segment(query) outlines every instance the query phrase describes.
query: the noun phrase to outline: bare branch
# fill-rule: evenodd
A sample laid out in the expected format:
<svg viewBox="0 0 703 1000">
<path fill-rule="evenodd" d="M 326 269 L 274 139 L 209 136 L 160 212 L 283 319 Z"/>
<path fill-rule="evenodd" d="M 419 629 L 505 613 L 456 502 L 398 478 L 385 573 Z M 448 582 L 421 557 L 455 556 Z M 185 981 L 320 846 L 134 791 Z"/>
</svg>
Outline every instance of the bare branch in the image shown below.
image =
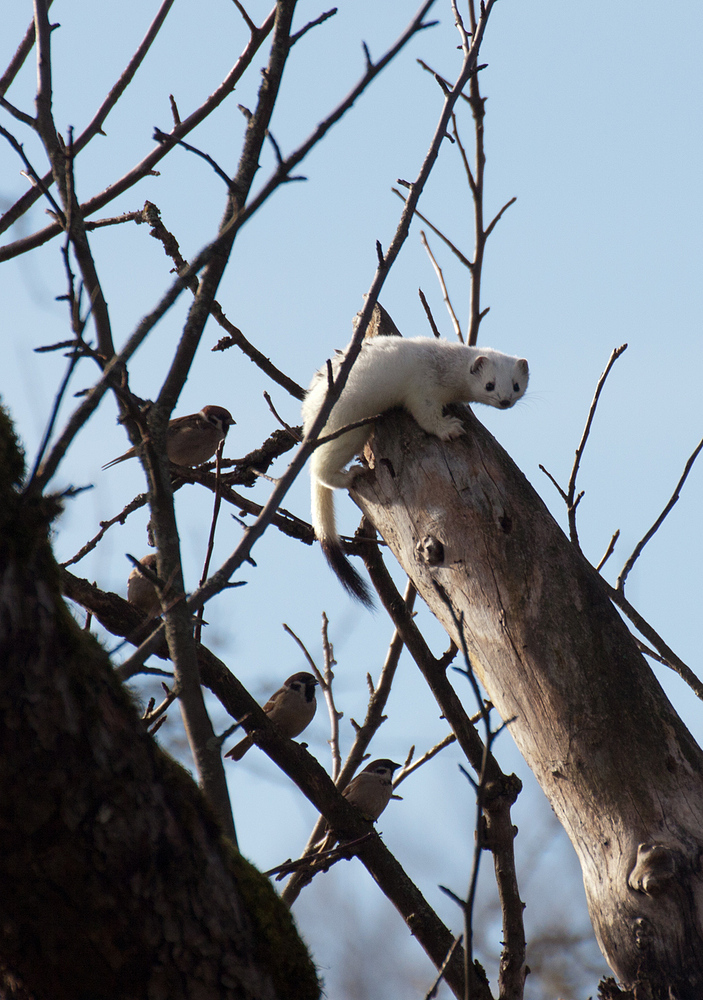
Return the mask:
<svg viewBox="0 0 703 1000">
<path fill-rule="evenodd" d="M 219 251 L 207 260 L 176 351 L 156 401 L 147 414 L 149 437 L 143 444 L 144 464 L 149 480 L 150 522 L 157 548 L 159 575 L 170 580 L 176 596 L 184 594 L 180 549 L 166 445 L 167 423 L 192 365 L 216 291 L 225 269 L 238 229 L 230 225 L 245 203 L 258 166 L 260 155 L 290 49 L 290 28 L 295 8 L 295 0 L 279 0 L 268 63 L 258 95 L 256 110 L 248 124 L 235 178 L 229 183 L 224 217 L 221 224 Z M 181 600 L 165 611 L 163 629 L 181 693 L 179 699 L 185 728 L 202 787 L 227 833 L 237 842 L 221 754 L 204 701 L 189 607 Z M 216 513 L 219 509 L 219 477 L 216 477 Z M 202 605 L 191 610 L 199 613 Z"/>
<path fill-rule="evenodd" d="M 275 6 L 260 29 L 256 30 L 237 62 L 223 82 L 207 100 L 169 134 L 175 139 L 184 137 L 205 119 L 234 89 L 273 27 L 275 12 Z M 146 157 L 119 180 L 111 184 L 103 191 L 81 206 L 83 217 L 91 215 L 133 186 L 138 181 L 151 173 L 156 165 L 171 150 L 172 144 L 156 146 Z M 0 249 L 0 261 L 11 258 L 43 244 L 61 231 L 58 226 L 50 226 L 32 235 Z M 5 231 L 35 203 L 38 196 L 35 191 L 30 191 L 21 197 L 0 219 L 0 232 Z M 86 130 L 76 141 L 76 147 L 79 152 L 91 137 Z M 44 179 L 45 183 L 50 184 L 53 177 L 49 173 Z M 102 123 L 99 112 L 96 119 Z"/>
<path fill-rule="evenodd" d="M 229 334 L 229 338 L 222 338 L 211 350 L 222 351 L 236 345 L 270 378 L 285 389 L 296 398 L 302 400 L 305 392 L 299 385 L 278 369 L 244 337 L 241 331 L 228 320 L 217 300 L 213 300 L 209 312 L 222 328 Z M 174 262 L 176 273 L 180 274 L 189 268 L 188 262 L 182 257 L 176 237 L 163 224 L 160 212 L 156 205 L 148 201 L 144 205 L 142 217 L 150 225 L 150 235 L 162 243 L 165 251 Z M 188 283 L 194 295 L 198 287 L 198 280 L 194 275 Z"/>
<path fill-rule="evenodd" d="M 20 122 L 33 128 L 36 123 L 34 118 L 15 106 L 4 97 L 0 97 L 0 107 L 4 108 L 10 115 Z"/>
<path fill-rule="evenodd" d="M 245 337 L 241 331 L 237 328 L 224 316 L 217 302 L 214 302 L 211 310 L 212 314 L 219 324 L 229 333 L 229 337 L 220 339 L 212 349 L 214 351 L 223 351 L 235 345 L 270 378 L 298 400 L 302 400 L 306 391 L 292 379 L 273 365 L 269 358 L 255 348 Z"/>
<path fill-rule="evenodd" d="M 630 620 L 641 634 L 658 650 L 663 662 L 678 674 L 689 686 L 699 698 L 703 701 L 703 683 L 685 662 L 681 660 L 647 621 L 639 614 L 626 598 L 622 590 L 609 585 L 607 581 L 601 577 L 602 582 L 606 587 L 612 601 Z"/>
<path fill-rule="evenodd" d="M 4 74 L 0 80 L 0 97 L 3 97 L 7 91 L 26 60 L 34 45 L 35 39 L 35 25 L 33 19 L 26 32 L 24 37 Z M 53 0 L 48 0 L 47 5 L 47 11 L 51 6 Z"/>
</svg>

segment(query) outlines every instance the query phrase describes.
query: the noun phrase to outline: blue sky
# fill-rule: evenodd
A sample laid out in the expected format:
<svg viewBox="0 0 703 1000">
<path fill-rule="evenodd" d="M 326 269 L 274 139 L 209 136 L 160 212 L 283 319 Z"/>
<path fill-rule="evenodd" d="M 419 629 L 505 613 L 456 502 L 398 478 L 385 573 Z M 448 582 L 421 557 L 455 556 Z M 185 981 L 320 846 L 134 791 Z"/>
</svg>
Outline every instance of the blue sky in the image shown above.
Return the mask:
<svg viewBox="0 0 703 1000">
<path fill-rule="evenodd" d="M 698 388 L 703 368 L 702 198 L 700 176 L 703 105 L 703 8 L 689 0 L 677 4 L 501 0 L 491 17 L 482 54 L 486 120 L 486 216 L 517 196 L 490 240 L 485 261 L 482 343 L 529 358 L 532 382 L 526 399 L 507 414 L 480 408 L 478 414 L 515 459 L 563 526 L 565 509 L 539 466 L 540 462 L 565 486 L 597 379 L 616 345 L 630 344 L 607 383 L 582 466 L 579 522 L 584 552 L 597 562 L 618 527 L 622 535 L 608 568 L 610 581 L 664 505 L 703 430 Z M 418 36 L 299 168 L 308 180 L 280 189 L 241 232 L 218 297 L 229 318 L 278 366 L 303 385 L 334 348 L 344 347 L 375 270 L 375 241 L 389 245 L 401 208 L 390 187 L 417 174 L 441 107 L 441 91 L 415 61 L 419 56 L 451 80 L 460 63 L 449 4 L 438 0 L 433 13 L 441 23 Z M 315 549 L 301 548 L 270 529 L 253 553 L 258 564 L 237 575 L 248 584 L 212 602 L 208 642 L 262 700 L 303 662 L 280 623 L 286 622 L 319 658 L 320 613 L 327 611 L 338 664 L 336 683 L 346 749 L 351 741 L 348 718 L 364 715 L 366 671 L 378 674 L 392 630 L 382 615 L 372 617 L 350 603 Z M 219 84 L 247 38 L 233 4 L 206 0 L 175 6 L 149 59 L 98 137 L 78 160 L 76 184 L 83 201 L 137 162 L 152 147 L 152 128 L 170 128 L 169 93 L 185 118 Z M 67 336 L 63 270 L 57 240 L 0 268 L 4 365 L 0 388 L 30 455 L 36 450 L 63 367 L 60 357 L 32 354 L 32 349 Z M 415 12 L 414 4 L 356 1 L 302 40 L 292 53 L 272 130 L 284 153 L 297 146 L 363 73 L 362 38 L 377 58 Z M 392 803 L 381 824 L 384 835 L 447 921 L 458 921 L 436 884 L 465 884 L 473 804 L 451 751 L 426 774 L 404 784 L 404 802 Z M 127 0 L 118 7 L 54 3 L 55 117 L 60 130 L 83 128 L 145 31 L 157 5 Z M 694 468 L 679 502 L 632 572 L 628 585 L 629 600 L 699 674 L 702 469 Z M 583 924 L 579 866 L 507 735 L 498 746 L 502 766 L 527 782 L 516 809 L 530 927 L 539 929 L 553 918 Z M 107 398 L 60 470 L 56 486 L 94 484 L 72 503 L 56 527 L 56 555 L 64 560 L 144 487 L 137 462 L 100 473 L 100 466 L 127 447 L 112 401 Z M 236 420 L 225 454 L 237 458 L 258 445 L 277 426 L 261 394 L 268 389 L 281 416 L 296 424 L 300 407 L 241 356 L 208 352 L 220 335 L 213 323 L 177 409 L 185 414 L 212 402 L 229 407 Z M 293 854 L 303 845 L 314 812 L 256 750 L 230 773 L 242 849 L 264 869 Z M 106 212 L 111 216 L 155 201 L 188 258 L 215 233 L 224 203 L 222 184 L 202 161 L 180 150 Z M 142 225 L 95 232 L 92 243 L 119 345 L 169 285 L 169 263 Z M 380 298 L 405 336 L 429 334 L 416 289 L 423 287 L 444 336 L 453 334 L 416 224 Z M 403 759 L 411 742 L 423 750 L 445 731 L 410 662 L 404 660 L 375 755 Z M 472 250 L 471 205 L 456 150 L 446 143 L 420 209 L 468 254 Z M 244 123 L 236 104 L 253 105 L 263 54 L 247 79 L 191 140 L 233 173 Z M 104 587 L 124 594 L 129 567 L 123 553 L 146 553 L 143 513 L 107 534 L 105 542 L 75 569 Z M 160 324 L 131 366 L 132 387 L 143 396 L 156 396 L 188 304 L 184 297 Z M 185 488 L 177 499 L 188 586 L 197 584 L 209 527 L 210 498 Z M 343 889 L 348 905 L 372 906 L 365 883 L 348 872 L 332 875 L 300 905 L 299 918 L 316 952 L 336 964 L 337 952 L 315 923 L 316 900 Z M 703 738 L 702 706 L 678 679 L 659 667 L 657 674 L 696 738 Z M 27 186 L 15 153 L 0 145 L 0 204 L 4 210 Z M 0 62 L 6 65 L 31 17 L 31 3 L 14 3 L 5 13 Z M 432 236 L 458 315 L 466 317 L 468 276 Z M 31 60 L 7 97 L 31 113 L 35 72 Z M 236 545 L 241 529 L 227 511 L 219 524 L 216 555 L 221 561 Z M 45 165 L 36 141 L 4 112 L 0 114 L 38 168 Z M 1 243 L 9 242 L 47 224 L 40 204 Z M 309 485 L 303 475 L 284 505 L 307 518 Z M 306 737 L 318 758 L 328 759 L 322 711 Z M 354 530 L 357 510 L 342 496 L 338 503 L 343 530 Z M 435 652 L 447 645 L 438 627 L 420 614 Z M 304 1 L 297 16 L 301 25 L 322 10 Z M 275 164 L 270 148 L 261 160 L 261 183 Z M 72 388 L 89 384 L 95 374 L 84 366 Z M 462 137 L 471 145 L 470 115 L 462 110 Z M 262 21 L 268 7 L 254 0 L 249 13 Z M 271 486 L 263 481 L 251 494 L 263 501 Z M 398 947 L 416 960 L 401 931 Z M 595 977 L 581 991 L 595 992 Z"/>
</svg>

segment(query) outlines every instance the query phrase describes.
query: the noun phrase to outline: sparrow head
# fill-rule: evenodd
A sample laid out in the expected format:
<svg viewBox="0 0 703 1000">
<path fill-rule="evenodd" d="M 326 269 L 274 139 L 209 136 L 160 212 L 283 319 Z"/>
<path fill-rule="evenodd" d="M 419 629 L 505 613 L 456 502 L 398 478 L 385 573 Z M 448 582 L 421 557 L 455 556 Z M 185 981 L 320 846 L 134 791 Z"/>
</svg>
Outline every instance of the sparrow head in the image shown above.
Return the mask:
<svg viewBox="0 0 703 1000">
<path fill-rule="evenodd" d="M 222 440 L 226 437 L 229 427 L 236 423 L 227 409 L 217 405 L 207 405 L 200 411 L 205 420 L 213 426 L 221 434 Z"/>
<path fill-rule="evenodd" d="M 292 689 L 304 694 L 306 701 L 310 702 L 315 696 L 315 688 L 318 682 L 314 675 L 308 672 L 298 672 L 286 679 L 284 683 L 284 687 Z"/>
<path fill-rule="evenodd" d="M 392 778 L 394 771 L 403 766 L 386 758 L 373 760 L 365 767 L 361 773 L 367 772 L 371 772 L 382 777 L 389 776 L 387 777 Z"/>
</svg>

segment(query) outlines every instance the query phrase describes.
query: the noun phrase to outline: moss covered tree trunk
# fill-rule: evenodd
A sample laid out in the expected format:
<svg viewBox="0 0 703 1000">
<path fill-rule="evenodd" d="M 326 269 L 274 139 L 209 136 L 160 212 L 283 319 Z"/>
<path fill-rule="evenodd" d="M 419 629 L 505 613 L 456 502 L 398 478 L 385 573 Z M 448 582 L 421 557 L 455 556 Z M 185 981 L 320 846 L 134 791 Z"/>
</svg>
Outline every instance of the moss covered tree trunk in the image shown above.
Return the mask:
<svg viewBox="0 0 703 1000">
<path fill-rule="evenodd" d="M 606 594 L 597 574 L 571 545 L 518 468 L 472 414 L 467 415 L 467 436 L 447 445 L 427 435 L 405 414 L 394 414 L 378 422 L 370 450 L 375 471 L 357 481 L 355 498 L 380 532 L 430 608 L 458 643 L 457 622 L 461 622 L 475 670 L 533 772 L 575 847 L 581 863 L 591 917 L 602 951 L 621 982 L 642 997 L 701 1000 L 703 989 L 703 754 L 676 714 Z"/>
<path fill-rule="evenodd" d="M 78 628 L 60 598 L 57 570 L 47 540 L 48 525 L 57 508 L 49 499 L 25 500 L 16 489 L 23 471 L 5 413 L 1 413 L 0 428 L 0 990 L 14 988 L 39 1000 L 94 998 L 249 998 L 259 1000 L 319 997 L 315 970 L 286 910 L 265 879 L 240 858 L 222 834 L 190 776 L 163 753 L 144 730 L 128 694 L 114 677 L 107 655 L 90 636 Z"/>
</svg>

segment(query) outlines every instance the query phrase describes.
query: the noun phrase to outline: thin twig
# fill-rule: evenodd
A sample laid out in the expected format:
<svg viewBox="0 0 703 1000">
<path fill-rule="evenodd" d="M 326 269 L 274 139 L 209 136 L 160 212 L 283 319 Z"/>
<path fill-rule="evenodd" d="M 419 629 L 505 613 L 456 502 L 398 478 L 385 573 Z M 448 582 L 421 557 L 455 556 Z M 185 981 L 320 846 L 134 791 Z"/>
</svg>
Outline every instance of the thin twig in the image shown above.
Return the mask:
<svg viewBox="0 0 703 1000">
<path fill-rule="evenodd" d="M 416 209 L 414 214 L 419 219 L 441 239 L 457 258 L 460 262 L 470 270 L 473 266 L 472 262 L 449 240 L 447 236 L 424 215 L 420 211 Z M 390 189 L 405 203 L 406 197 L 396 188 Z"/>
<path fill-rule="evenodd" d="M 460 324 L 452 305 L 444 278 L 442 270 L 432 252 L 430 248 L 424 231 L 420 231 L 420 239 L 434 269 L 438 279 L 445 304 L 449 313 L 454 329 L 459 341 L 463 343 L 463 338 Z"/>
<path fill-rule="evenodd" d="M 34 186 L 44 195 L 51 206 L 56 218 L 62 226 L 65 225 L 65 217 L 63 212 L 46 185 L 33 166 L 25 154 L 22 144 L 8 131 L 4 127 L 0 126 L 0 133 L 8 142 L 22 160 L 25 166 L 25 175 L 28 176 Z"/>
<path fill-rule="evenodd" d="M 233 2 L 239 11 L 253 37 L 258 30 L 256 26 L 243 6 L 238 0 L 233 0 Z"/>
<path fill-rule="evenodd" d="M 698 444 L 689 458 L 671 497 L 662 512 L 648 531 L 637 544 L 618 577 L 615 588 L 623 593 L 626 579 L 646 545 L 656 533 L 678 500 L 683 486 L 699 454 L 703 448 L 703 438 Z"/>
<path fill-rule="evenodd" d="M 597 565 L 596 569 L 599 573 L 613 552 L 618 539 L 620 535 L 620 529 L 617 529 L 611 538 L 605 553 Z"/>
<path fill-rule="evenodd" d="M 340 860 L 348 860 L 352 857 L 359 846 L 369 839 L 371 833 L 318 852 L 313 855 L 302 856 L 296 860 L 289 860 L 263 873 L 268 877 L 275 875 L 278 882 L 287 875 L 306 870 L 310 871 L 314 868 L 313 874 L 329 871 L 333 864 Z"/>
<path fill-rule="evenodd" d="M 570 540 L 580 552 L 580 547 L 576 523 L 576 511 L 578 504 L 578 498 L 575 499 L 576 481 L 582 456 L 586 445 L 600 396 L 608 376 L 615 362 L 627 348 L 628 344 L 624 344 L 612 351 L 607 365 L 598 382 L 581 439 L 577 448 L 566 494 L 566 500 L 570 534 Z"/>
<path fill-rule="evenodd" d="M 326 615 L 323 611 L 323 652 L 325 664 L 323 671 L 320 671 L 304 643 L 288 625 L 283 622 L 283 628 L 294 640 L 300 648 L 317 680 L 326 702 L 330 721 L 330 744 L 332 752 L 333 768 L 333 780 L 335 776 L 334 771 L 339 752 L 339 720 L 344 715 L 337 710 L 334 700 L 333 689 L 333 683 L 334 677 L 333 668 L 336 664 L 333 655 L 332 648 L 327 639 L 327 631 L 328 621 Z"/>
<path fill-rule="evenodd" d="M 463 939 L 463 935 L 459 935 L 454 941 L 447 954 L 447 957 L 438 971 L 438 975 L 430 989 L 426 995 L 424 1000 L 434 1000 L 437 994 L 437 991 L 444 977 L 445 971 L 455 952 L 456 948 L 462 944 Z"/>
<path fill-rule="evenodd" d="M 224 440 L 219 443 L 216 454 L 215 485 L 213 510 L 205 559 L 203 569 L 199 583 L 200 586 L 207 578 L 211 559 L 214 547 L 215 532 L 221 506 L 222 497 L 221 492 L 221 463 L 224 444 Z M 196 642 L 200 641 L 203 619 L 203 607 L 197 612 L 194 637 Z"/>
<path fill-rule="evenodd" d="M 408 762 L 393 783 L 394 789 L 398 787 L 406 778 L 432 759 L 444 749 L 456 742 L 456 735 L 453 733 L 448 733 L 442 740 L 411 764 Z M 481 715 L 472 717 L 471 722 L 478 721 Z"/>
<path fill-rule="evenodd" d="M 118 514 L 109 520 L 100 522 L 100 530 L 95 536 L 82 546 L 75 555 L 60 565 L 65 568 L 80 561 L 93 550 L 102 539 L 109 528 L 116 524 L 124 525 L 128 516 L 136 510 L 146 505 L 148 501 L 147 494 L 140 494 L 135 498 Z"/>
<path fill-rule="evenodd" d="M 164 682 L 163 686 L 166 696 L 159 706 L 155 707 L 152 703 L 143 717 L 143 721 L 148 729 L 152 727 L 154 723 L 162 717 L 170 706 L 179 698 L 179 689 L 176 683 L 170 689 Z"/>
<path fill-rule="evenodd" d="M 274 417 L 291 436 L 295 440 L 298 442 L 302 442 L 302 436 L 297 429 L 288 424 L 278 413 L 268 392 L 264 391 L 263 395 Z"/>
<path fill-rule="evenodd" d="M 561 497 L 566 504 L 567 501 L 567 495 L 555 478 L 542 464 L 539 464 L 539 468 L 549 479 L 557 490 Z"/>
<path fill-rule="evenodd" d="M 482 270 L 486 241 L 486 233 L 484 227 L 484 170 L 485 166 L 484 133 L 485 102 L 480 93 L 478 74 L 474 72 L 469 83 L 469 101 L 474 121 L 475 143 L 472 195 L 474 211 L 474 231 L 475 247 L 473 257 L 473 266 L 470 273 L 470 296 L 469 319 L 466 342 L 470 347 L 477 344 L 479 327 L 486 311 L 481 309 Z M 473 0 L 470 0 L 469 6 L 472 22 L 475 17 L 473 9 Z"/>
<path fill-rule="evenodd" d="M 333 16 L 338 12 L 338 8 L 335 7 L 323 13 L 307 24 L 295 34 L 291 35 L 291 46 L 293 45 L 303 37 L 308 31 L 324 22 Z"/>
<path fill-rule="evenodd" d="M 338 711 L 334 702 L 333 692 L 334 668 L 337 664 L 335 659 L 333 646 L 329 638 L 329 621 L 325 612 L 323 612 L 321 631 L 324 662 L 324 675 L 325 683 L 323 688 L 328 707 L 331 727 L 330 746 L 332 761 L 332 777 L 336 784 L 341 768 L 341 755 L 339 739 L 339 721 L 344 714 Z"/>
<path fill-rule="evenodd" d="M 418 293 L 432 331 L 435 338 L 440 339 L 440 332 L 436 324 L 428 302 L 421 288 L 419 288 Z"/>
<path fill-rule="evenodd" d="M 153 137 L 158 143 L 168 143 L 173 145 L 177 145 L 205 160 L 213 169 L 216 174 L 223 180 L 228 188 L 232 187 L 233 181 L 229 176 L 210 155 L 181 139 L 173 140 L 170 135 L 155 127 Z"/>
</svg>

